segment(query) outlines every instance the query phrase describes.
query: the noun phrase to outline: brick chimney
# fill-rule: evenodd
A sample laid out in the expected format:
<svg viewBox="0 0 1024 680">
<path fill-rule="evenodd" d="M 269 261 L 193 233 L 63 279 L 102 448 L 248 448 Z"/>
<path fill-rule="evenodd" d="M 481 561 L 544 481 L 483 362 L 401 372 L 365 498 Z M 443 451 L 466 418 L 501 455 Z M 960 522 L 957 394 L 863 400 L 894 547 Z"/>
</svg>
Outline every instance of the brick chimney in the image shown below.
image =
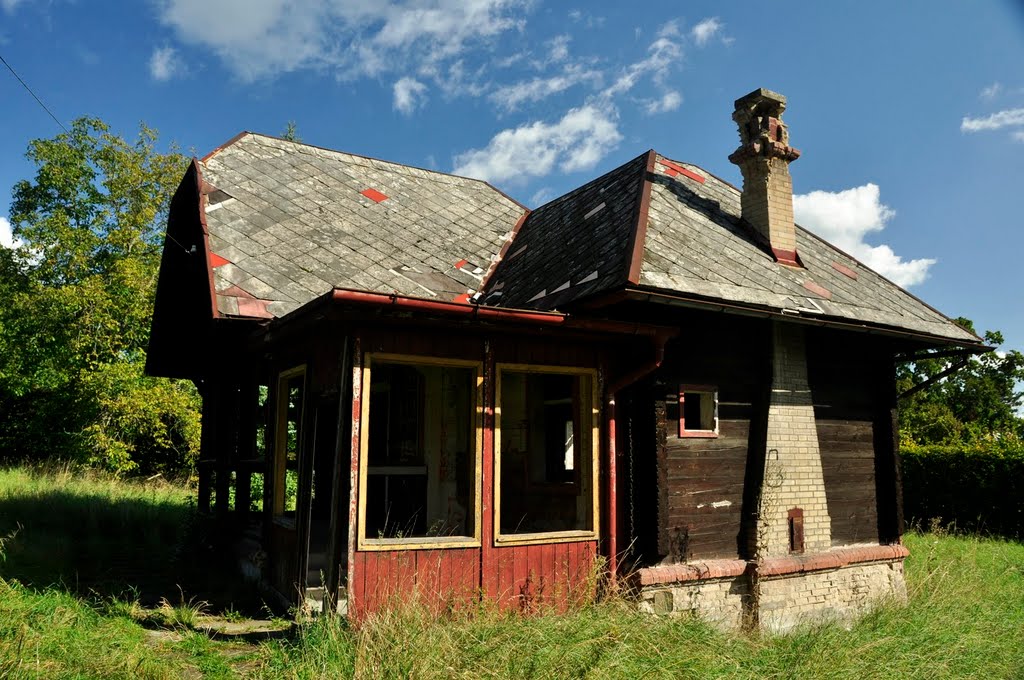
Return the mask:
<svg viewBox="0 0 1024 680">
<path fill-rule="evenodd" d="M 769 245 L 776 260 L 782 264 L 800 266 L 796 251 L 796 243 L 792 196 L 792 183 L 789 171 L 789 163 L 799 157 L 800 152 L 789 145 L 789 133 L 781 118 L 786 106 L 786 98 L 778 93 L 760 88 L 735 101 L 733 117 L 739 128 L 741 145 L 728 159 L 739 167 L 744 178 L 741 203 L 742 217 L 758 231 Z"/>
</svg>

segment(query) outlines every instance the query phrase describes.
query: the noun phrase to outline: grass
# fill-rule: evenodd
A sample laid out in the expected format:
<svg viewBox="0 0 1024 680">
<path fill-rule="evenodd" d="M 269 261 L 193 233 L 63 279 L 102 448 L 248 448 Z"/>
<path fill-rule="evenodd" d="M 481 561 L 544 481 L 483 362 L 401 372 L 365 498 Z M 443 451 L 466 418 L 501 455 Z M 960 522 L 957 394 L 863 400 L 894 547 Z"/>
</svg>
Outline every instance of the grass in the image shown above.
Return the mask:
<svg viewBox="0 0 1024 680">
<path fill-rule="evenodd" d="M 73 470 L 0 470 L 0 539 L 13 534 L 0 548 L 0 678 L 123 677 L 251 677 L 274 678 L 366 677 L 823 678 L 1024 678 L 1024 544 L 937 532 L 907 535 L 908 606 L 882 606 L 847 630 L 837 625 L 821 625 L 784 636 L 725 634 L 690 618 L 658 618 L 636 613 L 629 602 L 618 598 L 582 608 L 567 616 L 539 615 L 526 618 L 500 613 L 486 606 L 439 619 L 414 604 L 373 618 L 357 630 L 338 620 L 321 619 L 298 627 L 288 638 L 246 642 L 203 633 L 210 610 L 232 623 L 243 623 L 246 608 L 208 605 L 197 593 L 175 583 L 175 549 L 189 538 L 181 529 L 190 516 L 186 490 L 167 483 L 130 484 Z M 148 562 L 152 574 L 144 576 L 146 563 L 121 542 L 134 539 L 167 563 Z M 60 547 L 52 564 L 45 559 L 45 549 Z M 103 550 L 120 557 L 105 563 Z"/>
</svg>

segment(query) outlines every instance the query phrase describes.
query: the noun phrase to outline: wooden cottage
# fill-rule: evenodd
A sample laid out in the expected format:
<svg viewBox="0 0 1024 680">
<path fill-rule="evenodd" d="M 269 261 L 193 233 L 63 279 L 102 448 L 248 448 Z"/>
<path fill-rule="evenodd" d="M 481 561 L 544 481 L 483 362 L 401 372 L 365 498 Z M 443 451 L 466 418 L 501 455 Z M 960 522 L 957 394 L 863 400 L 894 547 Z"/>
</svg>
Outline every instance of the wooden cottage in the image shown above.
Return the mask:
<svg viewBox="0 0 1024 680">
<path fill-rule="evenodd" d="M 322 603 L 357 617 L 415 596 L 434 607 L 483 597 L 513 607 L 556 606 L 594 596 L 594 579 L 602 570 L 634 587 L 641 607 L 654 612 L 694 611 L 724 624 L 784 628 L 818 616 L 853 616 L 878 598 L 904 595 L 895 363 L 928 354 L 980 351 L 982 340 L 794 222 L 789 163 L 798 157 L 781 119 L 785 99 L 759 89 L 735 103 L 742 144 L 730 157 L 744 173 L 742 192 L 698 167 L 650 151 L 532 212 L 486 183 L 245 132 L 191 166 L 172 200 L 147 366 L 151 374 L 195 380 L 204 399 L 199 506 L 236 530 L 247 568 L 291 603 Z"/>
</svg>

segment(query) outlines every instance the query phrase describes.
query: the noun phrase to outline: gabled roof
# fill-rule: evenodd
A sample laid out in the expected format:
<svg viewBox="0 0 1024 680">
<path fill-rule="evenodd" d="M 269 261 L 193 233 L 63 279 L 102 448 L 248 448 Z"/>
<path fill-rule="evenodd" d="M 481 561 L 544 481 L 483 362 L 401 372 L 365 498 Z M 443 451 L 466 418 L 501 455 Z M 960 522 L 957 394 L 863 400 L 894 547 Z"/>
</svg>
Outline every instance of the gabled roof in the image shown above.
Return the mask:
<svg viewBox="0 0 1024 680">
<path fill-rule="evenodd" d="M 979 344 L 981 340 L 879 274 L 797 225 L 797 250 L 803 267 L 784 266 L 776 262 L 768 247 L 740 217 L 740 190 L 694 165 L 676 162 L 652 151 L 532 212 L 506 247 L 503 259 L 497 264 L 481 298 L 482 303 L 547 310 L 564 309 L 599 292 L 628 289 L 683 296 L 697 304 L 729 303 L 743 308 L 913 332 L 961 343 Z"/>
<path fill-rule="evenodd" d="M 484 182 L 344 153 L 246 132 L 201 160 L 206 217 L 218 314 L 230 317 L 279 317 L 336 288 L 351 288 L 449 300 L 476 290 L 493 259 L 527 209 Z"/>
</svg>

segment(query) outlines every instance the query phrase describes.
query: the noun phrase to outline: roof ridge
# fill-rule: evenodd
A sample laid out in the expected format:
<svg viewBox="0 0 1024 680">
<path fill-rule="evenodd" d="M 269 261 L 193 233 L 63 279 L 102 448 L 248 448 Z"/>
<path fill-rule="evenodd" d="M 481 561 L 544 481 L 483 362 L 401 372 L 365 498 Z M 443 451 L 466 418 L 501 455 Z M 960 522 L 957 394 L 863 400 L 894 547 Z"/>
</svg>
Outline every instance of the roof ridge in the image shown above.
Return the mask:
<svg viewBox="0 0 1024 680">
<path fill-rule="evenodd" d="M 200 160 L 204 163 L 216 154 L 239 141 L 245 136 L 260 137 L 323 151 L 386 164 L 392 166 L 411 169 L 451 178 L 475 182 L 483 184 L 499 194 L 523 210 L 530 210 L 522 203 L 488 182 L 480 179 L 399 162 L 327 147 L 259 132 L 242 131 L 223 144 L 217 147 Z"/>
<path fill-rule="evenodd" d="M 658 153 L 652 148 L 647 151 L 645 168 L 641 178 L 636 212 L 631 232 L 629 247 L 627 248 L 628 258 L 626 262 L 625 273 L 626 284 L 638 284 L 646 246 L 647 226 L 652 188 L 651 175 L 653 171 Z"/>
</svg>

